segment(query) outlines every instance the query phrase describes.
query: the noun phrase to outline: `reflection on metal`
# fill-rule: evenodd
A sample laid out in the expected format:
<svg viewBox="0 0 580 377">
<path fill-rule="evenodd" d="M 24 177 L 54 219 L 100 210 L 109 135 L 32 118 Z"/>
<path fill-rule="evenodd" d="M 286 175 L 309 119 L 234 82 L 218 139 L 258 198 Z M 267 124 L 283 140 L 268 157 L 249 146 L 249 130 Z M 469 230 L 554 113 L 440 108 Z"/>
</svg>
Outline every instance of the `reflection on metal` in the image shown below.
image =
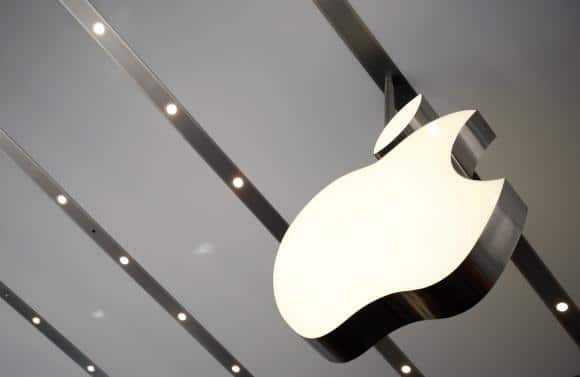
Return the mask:
<svg viewBox="0 0 580 377">
<path fill-rule="evenodd" d="M 392 77 L 395 94 L 394 106 L 398 109 L 415 97 L 416 92 L 373 35 L 352 7 L 347 0 L 313 0 L 325 17 L 381 90 L 385 89 L 385 77 Z M 580 346 L 580 316 L 577 306 L 563 289 L 523 235 L 517 246 L 512 259 L 520 271 L 542 300 L 574 341 Z M 483 149 L 471 148 L 477 145 L 471 137 L 458 141 L 458 145 L 454 146 L 454 161 L 458 171 L 474 179 L 480 178 L 474 170 L 475 163 Z M 431 108 L 425 100 L 425 106 L 410 124 L 414 128 L 421 127 L 439 116 Z M 554 309 L 554 305 L 560 301 L 566 301 L 571 309 L 562 314 Z M 481 139 L 493 139 L 493 134 L 486 134 L 477 136 Z M 479 122 L 484 122 L 484 118 L 478 118 L 472 128 L 477 130 Z M 387 92 L 387 96 L 393 95 Z"/>
<path fill-rule="evenodd" d="M 65 337 L 44 318 L 33 309 L 13 291 L 0 280 L 0 297 L 24 318 L 28 322 L 32 325 L 80 367 L 84 372 L 97 377 L 108 377 L 108 374 L 105 372 L 78 348 Z M 31 320 L 34 318 L 40 320 Z"/>
<path fill-rule="evenodd" d="M 133 79 L 154 104 L 161 113 L 166 114 L 168 120 L 183 137 L 198 153 L 214 171 L 262 223 L 277 240 L 281 239 L 288 224 L 251 182 L 206 132 L 187 110 L 152 71 L 147 66 L 87 0 L 60 0 L 61 4 L 66 8 L 95 40 Z M 104 24 L 105 32 L 100 35 L 94 33 L 92 27 L 97 22 Z M 243 188 L 233 187 L 232 182 L 235 177 L 243 178 Z"/>
<path fill-rule="evenodd" d="M 179 321 L 180 325 L 208 351 L 229 373 L 246 377 L 252 377 L 251 373 L 215 338 L 177 300 L 162 286 L 102 227 L 39 165 L 15 142 L 2 130 L 0 130 L 0 147 L 50 198 L 56 202 L 58 197 L 62 195 L 67 198 L 66 203 L 59 201 L 59 207 L 107 254 L 145 291 L 175 319 L 179 313 L 184 313 L 188 318 L 184 321 Z M 234 365 L 240 365 L 241 369 L 240 373 L 233 373 L 230 368 Z"/>
<path fill-rule="evenodd" d="M 384 89 L 385 105 L 385 118 L 384 125 L 388 124 L 390 120 L 394 117 L 397 112 L 397 109 L 395 105 L 395 94 L 393 78 L 389 74 L 385 79 Z"/>
</svg>

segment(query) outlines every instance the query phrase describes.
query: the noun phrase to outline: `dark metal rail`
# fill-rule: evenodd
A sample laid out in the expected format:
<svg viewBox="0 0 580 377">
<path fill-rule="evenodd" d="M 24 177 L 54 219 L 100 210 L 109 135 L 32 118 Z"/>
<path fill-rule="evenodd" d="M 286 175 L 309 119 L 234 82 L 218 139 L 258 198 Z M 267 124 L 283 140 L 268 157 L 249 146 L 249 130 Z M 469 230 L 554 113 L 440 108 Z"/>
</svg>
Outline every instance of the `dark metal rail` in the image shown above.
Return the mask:
<svg viewBox="0 0 580 377">
<path fill-rule="evenodd" d="M 247 377 L 252 377 L 251 373 L 189 312 L 159 283 L 101 226 L 38 164 L 13 140 L 2 130 L 0 130 L 0 148 L 52 199 L 59 204 L 60 208 L 108 255 L 146 292 L 162 307 L 195 339 L 229 372 L 235 375 Z"/>
<path fill-rule="evenodd" d="M 260 192 L 208 134 L 195 119 L 154 73 L 138 56 L 130 47 L 87 0 L 60 0 L 60 2 L 79 23 L 94 39 L 135 81 L 157 108 L 166 116 L 168 120 L 182 136 L 198 153 L 203 159 L 271 233 L 277 240 L 281 240 L 288 224 Z M 243 191 L 237 188 L 234 181 L 236 177 L 238 182 L 243 182 Z"/>
<path fill-rule="evenodd" d="M 83 371 L 93 376 L 100 377 L 109 377 L 107 373 L 95 363 L 53 326 L 44 318 L 13 291 L 0 280 L 0 297 L 49 340 L 73 361 L 81 367 Z"/>
</svg>

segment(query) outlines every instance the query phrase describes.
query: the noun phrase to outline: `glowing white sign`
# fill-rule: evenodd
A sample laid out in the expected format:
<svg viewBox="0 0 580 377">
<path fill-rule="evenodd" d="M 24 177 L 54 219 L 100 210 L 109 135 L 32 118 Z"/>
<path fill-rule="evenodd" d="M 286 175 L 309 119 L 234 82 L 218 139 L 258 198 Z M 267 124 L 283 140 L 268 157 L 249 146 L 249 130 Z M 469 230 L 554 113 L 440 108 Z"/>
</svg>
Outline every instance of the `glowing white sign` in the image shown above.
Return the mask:
<svg viewBox="0 0 580 377">
<path fill-rule="evenodd" d="M 396 295 L 402 292 L 411 292 L 421 300 L 421 290 L 433 286 L 449 277 L 477 250 L 476 246 L 484 234 L 493 238 L 496 231 L 511 231 L 510 239 L 506 244 L 496 243 L 503 250 L 490 252 L 486 246 L 484 258 L 501 259 L 500 271 L 512 252 L 522 224 L 488 229 L 502 195 L 516 195 L 505 180 L 477 181 L 460 176 L 452 166 L 451 156 L 454 143 L 463 127 L 476 111 L 468 110 L 446 115 L 414 132 L 377 162 L 339 178 L 323 189 L 305 206 L 292 223 L 282 241 L 276 258 L 273 277 L 275 299 L 281 315 L 295 332 L 307 339 L 331 341 L 349 329 L 375 326 L 366 319 L 364 324 L 352 323 L 341 329 L 349 320 L 354 321 L 371 304 L 386 298 L 397 299 Z M 422 98 L 418 97 L 401 110 L 386 127 L 375 146 L 375 154 L 393 141 L 412 119 L 419 107 Z M 398 304 L 390 309 L 412 314 L 416 310 L 430 310 L 426 303 Z M 418 319 L 405 318 L 378 331 L 389 331 Z M 492 273 L 480 266 L 495 282 L 495 265 Z M 436 314 L 419 319 L 441 317 Z M 383 306 L 393 305 L 386 301 Z"/>
</svg>

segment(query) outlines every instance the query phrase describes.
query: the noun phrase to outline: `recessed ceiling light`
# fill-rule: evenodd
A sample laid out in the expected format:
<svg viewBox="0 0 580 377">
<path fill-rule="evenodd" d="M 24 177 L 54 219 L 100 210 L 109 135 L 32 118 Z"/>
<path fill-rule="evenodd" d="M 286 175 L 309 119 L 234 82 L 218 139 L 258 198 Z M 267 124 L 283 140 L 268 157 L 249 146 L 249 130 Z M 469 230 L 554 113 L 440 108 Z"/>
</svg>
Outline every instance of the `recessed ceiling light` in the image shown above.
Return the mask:
<svg viewBox="0 0 580 377">
<path fill-rule="evenodd" d="M 119 258 L 120 263 L 123 265 L 128 265 L 129 263 L 129 258 L 125 256 L 123 256 Z"/>
<path fill-rule="evenodd" d="M 35 317 L 32 318 L 32 323 L 36 325 L 39 325 L 41 322 L 40 318 L 35 316 Z"/>
<path fill-rule="evenodd" d="M 181 321 L 185 321 L 187 319 L 187 315 L 184 313 L 180 313 L 182 312 L 178 313 L 177 318 Z"/>
<path fill-rule="evenodd" d="M 91 373 L 95 372 L 96 369 L 95 368 L 93 365 L 88 365 L 86 369 L 87 369 L 87 371 Z"/>
<path fill-rule="evenodd" d="M 64 195 L 60 194 L 62 195 L 58 195 L 56 199 L 57 199 L 57 202 L 61 205 L 66 205 L 68 203 L 68 199 Z"/>
<path fill-rule="evenodd" d="M 411 373 L 411 369 L 412 370 L 410 366 L 408 365 L 404 365 L 401 367 L 401 371 L 403 374 L 407 374 Z"/>
<path fill-rule="evenodd" d="M 235 363 L 231 368 L 232 372 L 235 373 L 239 373 L 241 370 L 240 366 L 236 365 Z"/>
<path fill-rule="evenodd" d="M 569 306 L 566 302 L 560 302 L 556 304 L 556 310 L 560 312 L 566 312 L 568 310 Z"/>
<path fill-rule="evenodd" d="M 176 105 L 173 103 L 168 103 L 165 109 L 167 114 L 171 116 L 176 115 L 178 110 Z"/>
<path fill-rule="evenodd" d="M 95 34 L 100 36 L 104 35 L 105 31 L 105 26 L 104 24 L 100 22 L 97 22 L 93 24 L 92 29 Z"/>
<path fill-rule="evenodd" d="M 244 185 L 244 180 L 240 177 L 235 177 L 232 181 L 233 186 L 238 189 L 243 187 Z"/>
</svg>

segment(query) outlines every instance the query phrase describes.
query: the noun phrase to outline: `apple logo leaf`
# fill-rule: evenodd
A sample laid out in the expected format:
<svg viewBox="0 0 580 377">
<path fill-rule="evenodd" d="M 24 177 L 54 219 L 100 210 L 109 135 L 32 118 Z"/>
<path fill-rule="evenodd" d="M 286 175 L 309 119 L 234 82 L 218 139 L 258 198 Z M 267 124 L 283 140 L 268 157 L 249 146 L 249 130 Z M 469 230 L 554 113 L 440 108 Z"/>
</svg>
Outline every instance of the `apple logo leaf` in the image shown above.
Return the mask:
<svg viewBox="0 0 580 377">
<path fill-rule="evenodd" d="M 401 135 L 411 122 L 420 107 L 422 99 L 422 95 L 420 94 L 408 103 L 398 112 L 395 115 L 387 124 L 379 136 L 374 147 L 373 154 L 376 156 L 386 154 L 385 150 L 394 148 L 398 143 L 395 143 L 399 135 Z"/>
</svg>

